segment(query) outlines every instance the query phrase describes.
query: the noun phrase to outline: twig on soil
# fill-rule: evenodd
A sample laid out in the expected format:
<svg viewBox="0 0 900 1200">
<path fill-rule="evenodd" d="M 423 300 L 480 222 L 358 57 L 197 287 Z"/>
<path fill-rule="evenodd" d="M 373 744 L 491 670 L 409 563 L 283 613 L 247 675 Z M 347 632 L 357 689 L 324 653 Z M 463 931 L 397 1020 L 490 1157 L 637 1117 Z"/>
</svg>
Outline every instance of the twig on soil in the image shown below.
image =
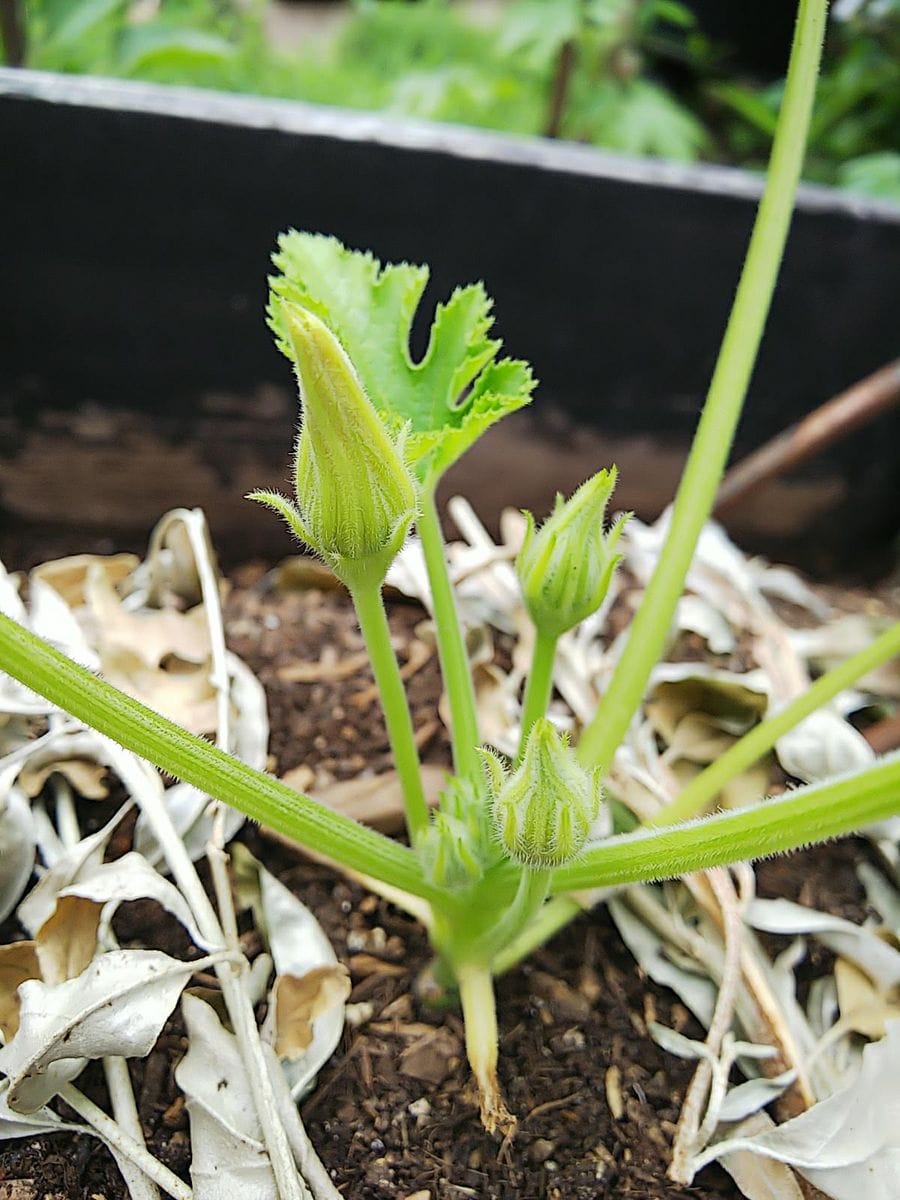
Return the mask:
<svg viewBox="0 0 900 1200">
<path fill-rule="evenodd" d="M 794 424 L 732 467 L 725 476 L 719 490 L 713 512 L 717 517 L 733 508 L 761 485 L 780 476 L 900 403 L 900 360 L 895 360 L 820 406 L 798 423 Z"/>
</svg>

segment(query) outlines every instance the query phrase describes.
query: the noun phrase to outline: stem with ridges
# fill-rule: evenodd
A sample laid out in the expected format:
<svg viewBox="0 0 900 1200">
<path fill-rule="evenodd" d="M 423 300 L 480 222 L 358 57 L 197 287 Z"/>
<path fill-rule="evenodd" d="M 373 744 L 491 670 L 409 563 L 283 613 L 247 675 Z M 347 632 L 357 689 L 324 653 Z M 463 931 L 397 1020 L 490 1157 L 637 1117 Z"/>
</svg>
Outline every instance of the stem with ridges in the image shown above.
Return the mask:
<svg viewBox="0 0 900 1200">
<path fill-rule="evenodd" d="M 646 823 L 649 827 L 668 825 L 694 817 L 718 794 L 727 783 L 766 754 L 778 740 L 868 672 L 900 653 L 900 623 L 897 623 L 864 649 L 818 679 L 804 693 L 773 716 L 760 723 L 686 785 L 676 798 Z"/>
<path fill-rule="evenodd" d="M 761 858 L 850 833 L 896 814 L 900 808 L 900 754 L 889 755 L 866 770 L 800 789 L 749 809 L 721 813 L 674 827 L 644 830 L 612 838 L 586 851 L 579 859 L 556 870 L 550 887 L 556 892 L 643 882 L 669 878 L 746 859 Z"/>
<path fill-rule="evenodd" d="M 369 656 L 381 700 L 395 765 L 402 789 L 408 830 L 413 846 L 428 827 L 430 818 L 423 788 L 419 758 L 409 706 L 393 646 L 381 591 L 379 585 L 359 585 L 350 590 Z"/>
<path fill-rule="evenodd" d="M 425 880 L 416 856 L 407 847 L 364 827 L 210 745 L 94 675 L 8 617 L 0 613 L 0 668 L 72 715 L 167 772 L 244 812 L 247 816 L 343 864 L 439 904 L 447 900 L 445 893 Z"/>
<path fill-rule="evenodd" d="M 578 746 L 579 758 L 587 765 L 608 768 L 643 697 L 651 671 L 661 655 L 701 529 L 709 516 L 730 450 L 762 336 L 782 257 L 802 163 L 819 66 L 827 5 L 825 0 L 801 0 L 785 89 L 766 182 L 735 299 L 709 391 L 676 498 L 665 543 L 612 680 Z"/>
<path fill-rule="evenodd" d="M 530 731 L 535 722 L 546 715 L 552 691 L 556 649 L 558 637 L 536 630 L 533 654 L 524 697 L 521 722 L 521 733 L 517 760 L 521 762 Z"/>
<path fill-rule="evenodd" d="M 431 592 L 440 664 L 451 715 L 451 732 L 454 766 L 458 775 L 471 781 L 481 781 L 483 773 L 478 752 L 481 743 L 477 722 L 474 686 L 462 627 L 447 567 L 444 543 L 432 485 L 423 489 L 417 528 L 422 547 Z"/>
</svg>

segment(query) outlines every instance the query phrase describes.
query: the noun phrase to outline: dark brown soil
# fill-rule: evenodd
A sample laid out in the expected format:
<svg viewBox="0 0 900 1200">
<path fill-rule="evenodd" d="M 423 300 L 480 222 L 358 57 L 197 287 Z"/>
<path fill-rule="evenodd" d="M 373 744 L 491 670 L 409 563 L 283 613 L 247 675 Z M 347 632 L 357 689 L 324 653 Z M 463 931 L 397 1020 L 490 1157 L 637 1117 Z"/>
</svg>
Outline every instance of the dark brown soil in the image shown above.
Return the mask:
<svg viewBox="0 0 900 1200">
<path fill-rule="evenodd" d="M 255 829 L 243 833 L 253 849 L 317 914 L 351 973 L 356 1018 L 302 1110 L 310 1135 L 342 1194 L 350 1200 L 436 1200 L 592 1200 L 596 1197 L 729 1199 L 740 1195 L 725 1172 L 712 1166 L 688 1189 L 666 1181 L 668 1151 L 692 1066 L 663 1053 L 646 1034 L 648 1019 L 703 1036 L 674 995 L 644 979 L 603 909 L 582 918 L 498 984 L 502 1085 L 520 1126 L 513 1142 L 484 1134 L 465 1062 L 459 1013 L 432 1011 L 416 998 L 416 980 L 430 957 L 423 931 L 408 917 Z M 320 783 L 390 766 L 386 736 L 367 668 L 303 683 L 285 681 L 278 672 L 298 662 L 340 661 L 362 649 L 350 605 L 338 591 L 279 592 L 262 568 L 247 568 L 235 575 L 226 613 L 230 643 L 264 681 L 270 702 L 272 766 L 279 774 L 304 763 Z M 91 1138 L 60 1136 L 5 1143 L 0 1154 L 0 1200 L 125 1200 L 127 1193 L 107 1152 Z M 186 1115 L 172 1076 L 185 1045 L 177 1011 L 148 1060 L 133 1065 L 141 1117 L 151 1150 L 186 1179 L 190 1154 Z M 865 850 L 852 841 L 761 866 L 760 891 L 797 898 L 857 918 L 865 911 L 852 865 Z M 449 763 L 446 734 L 435 718 L 441 683 L 433 657 L 411 675 L 408 685 L 425 761 Z M 124 908 L 117 934 L 187 955 L 160 911 L 149 904 Z M 401 656 L 423 615 L 417 607 L 396 603 L 390 618 Z M 89 1093 L 102 1100 L 101 1074 L 94 1067 L 80 1081 Z"/>
</svg>

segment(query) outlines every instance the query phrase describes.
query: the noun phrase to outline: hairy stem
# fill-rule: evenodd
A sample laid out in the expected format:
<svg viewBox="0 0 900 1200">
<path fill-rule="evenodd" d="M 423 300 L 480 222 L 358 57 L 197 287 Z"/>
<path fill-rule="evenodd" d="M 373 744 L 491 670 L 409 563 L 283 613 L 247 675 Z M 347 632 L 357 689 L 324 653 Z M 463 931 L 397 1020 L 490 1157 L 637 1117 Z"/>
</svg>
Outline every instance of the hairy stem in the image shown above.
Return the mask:
<svg viewBox="0 0 900 1200">
<path fill-rule="evenodd" d="M 423 788 L 419 758 L 410 711 L 402 679 L 390 636 L 380 585 L 352 588 L 351 593 L 380 695 L 395 765 L 402 788 L 408 832 L 413 845 L 427 828 L 430 819 Z"/>
<path fill-rule="evenodd" d="M 891 816 L 900 811 L 900 754 L 895 754 L 860 772 L 801 789 L 748 809 L 702 818 L 677 827 L 644 830 L 613 838 L 587 851 L 577 860 L 555 870 L 551 890 L 559 892 L 664 879 L 742 860 L 764 857 L 849 833 Z"/>
<path fill-rule="evenodd" d="M 480 739 L 477 722 L 474 688 L 464 636 L 447 567 L 444 544 L 433 489 L 428 488 L 423 493 L 417 527 L 422 546 L 432 597 L 440 664 L 450 709 L 453 756 L 456 774 L 473 782 L 483 778 L 479 753 Z"/>
<path fill-rule="evenodd" d="M 522 759 L 529 734 L 535 722 L 546 715 L 552 691 L 554 665 L 558 638 L 537 630 L 535 640 L 532 660 L 524 695 L 518 760 Z"/>
<path fill-rule="evenodd" d="M 358 871 L 440 904 L 448 900 L 444 893 L 426 881 L 413 851 L 331 810 L 273 778 L 250 767 L 185 730 L 94 675 L 5 615 L 0 614 L 0 668 L 72 715 L 167 772 L 191 784 L 293 840 Z"/>
<path fill-rule="evenodd" d="M 586 728 L 578 748 L 582 763 L 607 768 L 640 704 L 653 666 L 659 660 L 701 529 L 709 516 L 731 447 L 765 325 L 782 257 L 804 154 L 822 48 L 827 0 L 801 0 L 788 74 L 765 187 L 731 313 L 708 394 L 676 498 L 665 544 L 640 608 L 633 621 L 619 665 L 591 723 Z"/>
<path fill-rule="evenodd" d="M 800 696 L 775 715 L 760 723 L 684 787 L 677 797 L 645 823 L 651 827 L 667 825 L 688 819 L 700 812 L 722 789 L 725 785 L 769 751 L 779 739 L 810 715 L 874 668 L 900 653 L 900 623 L 897 623 L 864 649 L 821 677 Z"/>
</svg>

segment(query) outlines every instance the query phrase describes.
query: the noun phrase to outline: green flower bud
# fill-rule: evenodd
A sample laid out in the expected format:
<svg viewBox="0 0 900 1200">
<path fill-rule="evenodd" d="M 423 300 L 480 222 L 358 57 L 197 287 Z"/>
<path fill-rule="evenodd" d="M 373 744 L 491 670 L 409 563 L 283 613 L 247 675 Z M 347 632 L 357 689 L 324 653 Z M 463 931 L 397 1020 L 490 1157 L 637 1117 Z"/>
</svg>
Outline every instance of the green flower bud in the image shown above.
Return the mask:
<svg viewBox="0 0 900 1200">
<path fill-rule="evenodd" d="M 598 773 L 585 771 L 578 762 L 565 737 L 559 734 L 547 719 L 541 717 L 532 728 L 520 766 L 510 775 L 493 753 L 483 752 L 493 796 L 493 820 L 495 837 L 509 856 L 521 864 L 535 869 L 550 868 L 571 860 L 580 853 L 598 813 L 602 796 Z"/>
<path fill-rule="evenodd" d="M 417 499 L 413 478 L 403 459 L 402 438 L 393 440 L 366 395 L 356 371 L 335 335 L 312 313 L 285 300 L 282 307 L 284 332 L 292 350 L 300 392 L 302 422 L 296 445 L 295 504 L 275 493 L 257 490 L 248 497 L 268 505 L 285 518 L 297 536 L 319 554 L 349 586 L 364 580 L 380 582 L 403 542 L 416 512 Z"/>
<path fill-rule="evenodd" d="M 475 882 L 483 876 L 484 868 L 479 852 L 480 848 L 466 823 L 446 813 L 437 812 L 422 839 L 419 848 L 425 870 L 433 882 L 439 887 L 454 890 Z"/>
<path fill-rule="evenodd" d="M 537 531 L 531 513 L 525 513 L 528 522 L 524 542 L 515 562 L 525 605 L 537 629 L 547 636 L 558 637 L 597 610 L 606 595 L 613 572 L 622 557 L 613 551 L 629 514 L 619 517 L 607 534 L 603 526 L 606 507 L 616 482 L 617 472 L 615 466 L 608 471 L 601 471 L 581 485 L 567 502 L 558 493 L 552 514 Z"/>
</svg>

